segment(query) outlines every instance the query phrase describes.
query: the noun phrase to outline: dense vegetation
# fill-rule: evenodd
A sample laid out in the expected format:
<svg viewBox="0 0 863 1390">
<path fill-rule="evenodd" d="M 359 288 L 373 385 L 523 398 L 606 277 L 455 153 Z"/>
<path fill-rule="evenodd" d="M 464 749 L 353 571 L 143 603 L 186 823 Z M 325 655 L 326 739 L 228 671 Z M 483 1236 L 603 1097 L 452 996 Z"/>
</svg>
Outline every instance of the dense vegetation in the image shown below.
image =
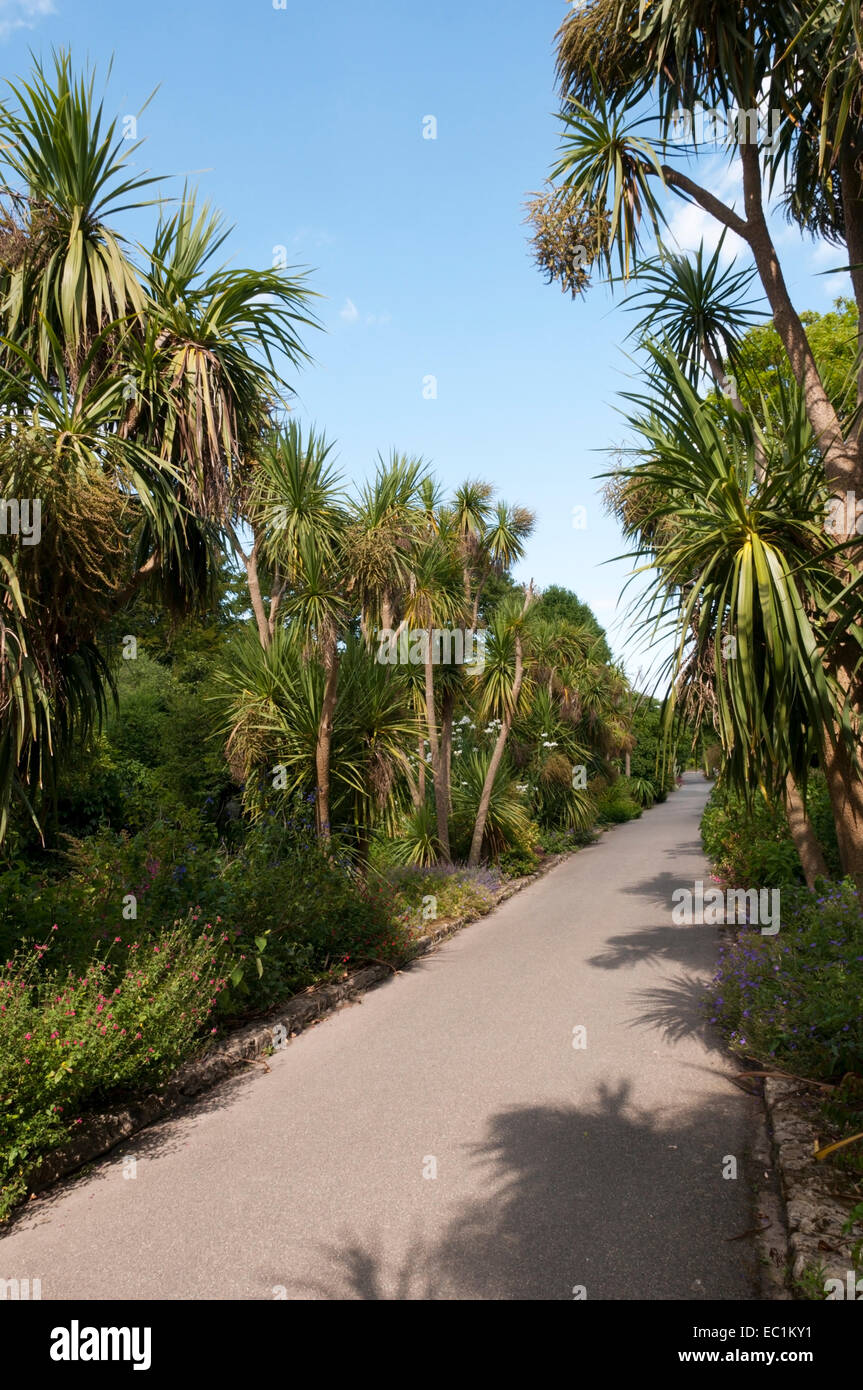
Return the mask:
<svg viewBox="0 0 863 1390">
<path fill-rule="evenodd" d="M 487 911 L 505 878 L 534 870 L 544 856 L 589 842 L 596 827 L 635 818 L 673 785 L 655 732 L 656 710 L 630 689 L 591 610 L 564 586 L 539 593 L 511 577 L 535 521 L 528 507 L 499 500 L 490 485 L 472 477 L 446 496 L 426 462 L 395 450 L 371 463 L 369 480 L 352 485 L 338 474 L 333 443 L 290 413 L 291 377 L 306 363 L 314 294 L 301 270 L 217 269 L 228 234 L 219 216 L 186 188 L 177 202 L 163 201 L 149 246 L 132 246 L 113 223 L 150 202 L 157 182 L 136 174 L 135 151 L 104 118 L 93 83 L 62 54 L 10 89 L 0 111 L 4 172 L 0 240 L 0 493 L 7 514 L 0 541 L 0 977 L 0 1212 L 23 1195 L 32 1167 L 95 1107 L 159 1081 L 231 1022 L 366 961 L 404 961 L 418 932 L 438 918 Z"/>
</svg>

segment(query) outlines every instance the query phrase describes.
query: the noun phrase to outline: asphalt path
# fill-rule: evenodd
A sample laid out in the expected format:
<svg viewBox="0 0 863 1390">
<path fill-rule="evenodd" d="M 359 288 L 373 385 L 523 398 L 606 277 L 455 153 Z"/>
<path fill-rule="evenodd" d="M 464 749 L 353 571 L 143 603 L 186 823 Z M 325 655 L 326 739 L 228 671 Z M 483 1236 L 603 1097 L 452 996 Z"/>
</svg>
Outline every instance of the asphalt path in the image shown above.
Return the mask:
<svg viewBox="0 0 863 1390">
<path fill-rule="evenodd" d="M 0 1278 L 41 1278 L 43 1299 L 614 1299 L 757 1298 L 751 1238 L 754 1150 L 759 1104 L 731 1082 L 733 1069 L 703 1010 L 704 988 L 716 964 L 718 928 L 672 924 L 672 891 L 708 877 L 697 830 L 708 787 L 700 775 L 688 774 L 681 789 L 637 821 L 615 828 L 422 960 L 295 1039 L 264 1068 L 249 1066 L 190 1107 L 134 1137 L 84 1174 L 33 1202 L 0 1239 Z"/>
</svg>

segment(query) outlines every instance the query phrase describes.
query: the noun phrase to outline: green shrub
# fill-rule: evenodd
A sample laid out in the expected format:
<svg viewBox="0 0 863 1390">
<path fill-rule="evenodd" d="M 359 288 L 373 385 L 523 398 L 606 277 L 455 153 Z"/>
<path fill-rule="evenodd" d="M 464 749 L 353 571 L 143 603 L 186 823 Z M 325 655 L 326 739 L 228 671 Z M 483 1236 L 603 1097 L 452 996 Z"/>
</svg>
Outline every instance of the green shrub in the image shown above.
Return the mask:
<svg viewBox="0 0 863 1390">
<path fill-rule="evenodd" d="M 532 850 L 521 848 L 513 848 L 502 853 L 496 861 L 497 865 L 504 874 L 511 878 L 516 878 L 529 875 L 535 871 L 540 863 L 539 858 Z"/>
<path fill-rule="evenodd" d="M 863 990 L 863 911 L 852 881 L 830 886 L 818 898 L 801 888 L 782 888 L 780 933 L 772 937 L 745 930 L 736 942 L 721 949 L 719 966 L 713 985 L 713 1021 L 720 1025 L 734 1051 L 763 1064 L 821 1080 L 863 1070 L 863 1016 L 859 1005 Z"/>
<path fill-rule="evenodd" d="M 218 997 L 226 985 L 228 937 L 219 927 L 199 926 L 191 917 L 160 934 L 157 942 L 141 943 L 133 934 L 117 938 L 92 957 L 79 975 L 69 967 L 51 964 L 63 927 L 54 926 L 48 942 L 17 951 L 5 964 L 0 979 L 0 1217 L 26 1192 L 27 1175 L 41 1158 L 68 1139 L 84 1112 L 105 1103 L 111 1096 L 158 1085 L 204 1040 Z"/>
<path fill-rule="evenodd" d="M 493 905 L 502 881 L 497 868 L 482 866 L 476 868 L 438 866 L 430 869 L 398 868 L 390 871 L 388 881 L 394 894 L 398 918 L 404 928 L 415 930 L 425 928 L 433 921 L 463 917 L 478 917 L 488 912 Z"/>
<path fill-rule="evenodd" d="M 493 784 L 481 850 L 487 858 L 493 858 L 511 848 L 528 848 L 536 829 L 530 819 L 523 795 L 518 791 L 514 773 L 505 756 L 498 767 Z M 453 851 L 457 858 L 467 859 L 485 778 L 492 754 L 492 749 L 475 751 L 454 761 L 452 778 L 453 824 L 452 831 Z"/>
<path fill-rule="evenodd" d="M 600 825 L 609 825 L 625 823 L 641 816 L 642 808 L 632 792 L 629 779 L 621 777 L 605 786 L 601 785 L 601 779 L 597 779 L 597 820 Z"/>
<path fill-rule="evenodd" d="M 701 831 L 704 849 L 714 868 L 715 875 L 724 886 L 751 886 L 782 887 L 804 882 L 798 854 L 792 840 L 784 808 L 757 795 L 749 808 L 742 797 L 730 791 L 720 782 L 713 788 L 702 818 Z M 807 803 L 814 829 L 824 852 L 829 871 L 838 877 L 839 863 L 834 824 L 825 782 L 821 774 L 812 774 Z"/>
</svg>

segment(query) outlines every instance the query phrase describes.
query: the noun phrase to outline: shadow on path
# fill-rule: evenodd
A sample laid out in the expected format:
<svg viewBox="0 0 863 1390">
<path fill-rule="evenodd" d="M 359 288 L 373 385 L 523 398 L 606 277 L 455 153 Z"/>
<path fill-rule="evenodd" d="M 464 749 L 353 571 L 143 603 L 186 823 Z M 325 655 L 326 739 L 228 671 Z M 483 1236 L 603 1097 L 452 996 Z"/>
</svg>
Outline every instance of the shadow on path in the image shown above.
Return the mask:
<svg viewBox="0 0 863 1390">
<path fill-rule="evenodd" d="M 475 1148 L 471 1160 L 483 1168 L 484 1198 L 463 1204 L 440 1240 L 429 1244 L 415 1233 L 397 1258 L 386 1255 L 386 1230 L 344 1231 L 338 1246 L 317 1247 L 310 1262 L 317 1276 L 286 1285 L 289 1297 L 373 1300 L 570 1300 L 575 1286 L 585 1286 L 588 1299 L 754 1298 L 755 1264 L 749 1241 L 731 1241 L 752 1225 L 747 1181 L 724 1181 L 721 1168 L 729 1137 L 742 1122 L 741 1108 L 756 1102 L 737 1091 L 715 1097 L 710 1104 L 664 1122 L 632 1108 L 630 1083 L 624 1081 L 614 1089 L 601 1085 L 595 1104 L 584 1107 L 517 1107 L 491 1117 L 487 1140 Z M 281 1283 L 277 1271 L 260 1271 L 265 1282 Z M 429 1188 L 448 1180 L 444 1170 Z"/>
</svg>

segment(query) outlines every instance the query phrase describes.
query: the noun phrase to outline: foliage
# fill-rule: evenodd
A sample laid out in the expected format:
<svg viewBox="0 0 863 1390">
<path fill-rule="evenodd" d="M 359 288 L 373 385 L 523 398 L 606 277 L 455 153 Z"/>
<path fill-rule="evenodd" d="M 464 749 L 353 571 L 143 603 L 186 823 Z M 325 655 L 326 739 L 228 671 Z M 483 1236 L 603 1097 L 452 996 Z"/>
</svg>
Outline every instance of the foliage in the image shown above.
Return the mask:
<svg viewBox="0 0 863 1390">
<path fill-rule="evenodd" d="M 139 1088 L 157 1086 L 200 1044 L 208 1027 L 216 1032 L 210 1018 L 226 982 L 227 933 L 189 917 L 144 943 L 134 931 L 101 947 L 78 970 L 52 962 L 55 955 L 62 957 L 62 927 L 55 925 L 44 942 L 24 946 L 7 960 L 0 976 L 0 1218 L 25 1192 L 28 1171 L 52 1149 L 69 1140 L 84 1111 L 102 1105 L 109 1097 Z"/>
<path fill-rule="evenodd" d="M 642 805 L 630 780 L 624 777 L 620 777 L 603 786 L 604 779 L 598 778 L 590 787 L 596 798 L 596 817 L 599 825 L 611 825 L 622 824 L 640 817 L 642 813 Z"/>
<path fill-rule="evenodd" d="M 799 859 L 791 837 L 784 807 L 779 803 L 757 795 L 748 806 L 742 797 L 720 780 L 713 789 L 702 818 L 701 832 L 704 849 L 720 882 L 727 887 L 748 887 L 757 886 L 782 887 L 802 883 L 803 877 Z M 829 801 L 823 777 L 813 773 L 808 788 L 807 807 L 809 815 L 824 851 L 830 871 L 837 875 L 839 868 L 838 853 Z"/>
<path fill-rule="evenodd" d="M 817 898 L 804 889 L 781 889 L 781 930 L 773 938 L 745 930 L 737 941 L 723 947 L 713 989 L 712 1020 L 720 1025 L 734 1051 L 765 1066 L 816 1079 L 838 1079 L 850 1072 L 863 1072 L 863 1022 L 858 1005 L 863 984 L 863 911 L 854 884 L 848 880 L 825 886 Z"/>
</svg>

